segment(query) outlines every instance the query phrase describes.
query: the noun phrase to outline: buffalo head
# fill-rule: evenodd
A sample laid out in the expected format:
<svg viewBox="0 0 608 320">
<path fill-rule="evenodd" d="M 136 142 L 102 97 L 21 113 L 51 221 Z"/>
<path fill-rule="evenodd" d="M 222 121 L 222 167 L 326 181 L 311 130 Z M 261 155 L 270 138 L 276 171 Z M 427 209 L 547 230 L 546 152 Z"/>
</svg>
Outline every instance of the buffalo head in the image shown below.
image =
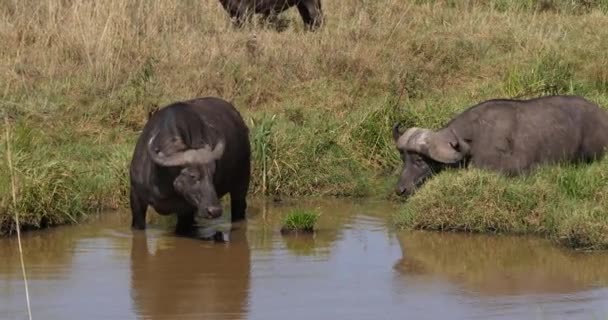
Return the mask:
<svg viewBox="0 0 608 320">
<path fill-rule="evenodd" d="M 469 154 L 470 148 L 469 144 L 462 139 L 453 129 L 448 128 L 437 131 L 421 128 L 413 127 L 405 130 L 401 130 L 401 123 L 396 123 L 393 128 L 393 137 L 403 162 L 403 167 L 395 190 L 398 195 L 410 196 L 429 178 L 434 174 L 446 167 L 456 165 L 462 161 Z"/>
<path fill-rule="evenodd" d="M 183 141 L 178 135 L 174 135 L 167 137 L 159 136 L 158 133 L 149 138 L 147 149 L 152 160 L 158 165 L 165 167 L 182 167 L 180 172 L 173 182 L 174 189 L 188 202 L 197 208 L 197 212 L 194 217 L 196 222 L 200 222 L 201 218 L 216 218 L 222 215 L 222 209 L 214 186 L 213 179 L 216 167 L 216 160 L 220 159 L 224 152 L 224 141 L 219 141 L 213 149 L 207 144 L 200 148 L 187 148 Z"/>
</svg>

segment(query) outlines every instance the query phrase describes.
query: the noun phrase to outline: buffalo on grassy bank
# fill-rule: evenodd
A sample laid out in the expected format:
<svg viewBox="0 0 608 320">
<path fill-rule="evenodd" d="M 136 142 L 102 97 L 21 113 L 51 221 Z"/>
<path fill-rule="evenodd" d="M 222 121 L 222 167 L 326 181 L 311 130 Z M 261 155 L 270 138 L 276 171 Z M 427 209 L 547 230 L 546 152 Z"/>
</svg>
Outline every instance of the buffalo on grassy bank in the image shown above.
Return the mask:
<svg viewBox="0 0 608 320">
<path fill-rule="evenodd" d="M 254 14 L 262 14 L 265 19 L 272 22 L 277 22 L 279 14 L 295 6 L 298 10 L 303 21 L 308 30 L 314 31 L 321 27 L 324 22 L 324 16 L 321 4 L 321 0 L 220 0 L 220 3 L 234 21 L 236 27 L 241 27 L 247 21 L 251 19 Z"/>
<path fill-rule="evenodd" d="M 527 100 L 503 99 L 494 99 L 485 101 L 470 107 L 458 115 L 437 131 L 425 128 L 411 127 L 403 131 L 399 122 L 393 126 L 393 137 L 404 164 L 395 190 L 398 195 L 410 196 L 430 177 L 446 168 L 465 168 L 469 165 L 501 173 L 507 176 L 515 176 L 529 173 L 540 165 L 553 164 L 560 162 L 581 163 L 593 161 L 602 157 L 608 145 L 608 113 L 596 104 L 582 97 L 576 96 L 557 95 L 534 98 Z"/>
</svg>

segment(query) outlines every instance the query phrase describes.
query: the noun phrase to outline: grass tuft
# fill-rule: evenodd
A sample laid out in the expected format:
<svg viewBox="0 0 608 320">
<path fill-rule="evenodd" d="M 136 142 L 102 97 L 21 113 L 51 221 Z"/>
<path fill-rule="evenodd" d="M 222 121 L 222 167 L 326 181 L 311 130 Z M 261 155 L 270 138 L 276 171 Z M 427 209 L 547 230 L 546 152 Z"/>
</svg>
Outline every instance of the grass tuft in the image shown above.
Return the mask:
<svg viewBox="0 0 608 320">
<path fill-rule="evenodd" d="M 310 233 L 314 232 L 314 227 L 320 215 L 312 210 L 300 209 L 296 209 L 289 212 L 286 216 L 283 222 L 283 225 L 281 229 L 281 233 L 293 233 L 291 232 L 300 233 L 298 232 Z"/>
</svg>

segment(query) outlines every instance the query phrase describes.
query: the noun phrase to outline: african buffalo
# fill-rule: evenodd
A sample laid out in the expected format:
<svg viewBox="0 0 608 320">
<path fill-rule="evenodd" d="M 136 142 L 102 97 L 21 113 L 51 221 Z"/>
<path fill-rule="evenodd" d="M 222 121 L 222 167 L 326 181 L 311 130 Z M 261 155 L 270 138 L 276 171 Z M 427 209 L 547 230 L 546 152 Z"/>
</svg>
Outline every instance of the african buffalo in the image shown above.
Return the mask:
<svg viewBox="0 0 608 320">
<path fill-rule="evenodd" d="M 255 14 L 262 14 L 264 18 L 275 22 L 279 14 L 294 6 L 296 6 L 304 23 L 309 30 L 316 30 L 324 23 L 324 17 L 321 5 L 321 0 L 219 0 L 223 7 L 235 21 L 236 26 L 241 27 L 245 21 L 251 18 Z"/>
<path fill-rule="evenodd" d="M 245 219 L 246 201 L 250 178 L 250 154 L 249 131 L 240 114 L 232 104 L 219 98 L 205 97 L 186 101 L 175 102 L 153 113 L 144 127 L 135 147 L 130 167 L 130 201 L 132 213 L 132 228 L 145 229 L 146 208 L 150 205 L 160 214 L 165 215 L 176 213 L 178 217 L 177 229 L 180 231 L 202 222 L 206 219 L 216 218 L 222 215 L 220 200 L 223 195 L 230 193 L 232 221 Z"/>
<path fill-rule="evenodd" d="M 575 163 L 588 162 L 601 158 L 608 144 L 608 113 L 597 105 L 581 97 L 557 95 L 541 97 L 527 100 L 495 99 L 482 102 L 469 108 L 458 115 L 437 131 L 414 127 L 401 131 L 399 122 L 393 126 L 393 137 L 403 162 L 403 168 L 396 189 L 398 195 L 410 195 L 430 177 L 447 167 L 460 168 L 472 165 L 479 168 L 493 171 L 509 176 L 527 174 L 540 165 L 567 162 Z"/>
</svg>

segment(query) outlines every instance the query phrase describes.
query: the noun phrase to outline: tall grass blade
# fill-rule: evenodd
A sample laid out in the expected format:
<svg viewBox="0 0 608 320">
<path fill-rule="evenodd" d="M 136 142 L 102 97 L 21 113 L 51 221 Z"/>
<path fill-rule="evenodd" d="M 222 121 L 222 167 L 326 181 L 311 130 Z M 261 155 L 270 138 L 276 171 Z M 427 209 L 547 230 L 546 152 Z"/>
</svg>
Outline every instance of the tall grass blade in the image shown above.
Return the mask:
<svg viewBox="0 0 608 320">
<path fill-rule="evenodd" d="M 23 255 L 20 230 L 19 215 L 17 208 L 16 187 L 14 179 L 12 163 L 11 151 L 10 146 L 10 126 L 7 114 L 4 119 L 5 120 L 6 140 L 6 152 L 10 178 L 11 178 L 11 186 L 12 194 L 13 208 L 15 215 L 15 219 L 17 235 L 20 258 L 21 267 L 23 275 L 25 291 L 27 307 L 28 317 L 30 320 L 32 319 L 28 286 L 26 271 Z"/>
</svg>

